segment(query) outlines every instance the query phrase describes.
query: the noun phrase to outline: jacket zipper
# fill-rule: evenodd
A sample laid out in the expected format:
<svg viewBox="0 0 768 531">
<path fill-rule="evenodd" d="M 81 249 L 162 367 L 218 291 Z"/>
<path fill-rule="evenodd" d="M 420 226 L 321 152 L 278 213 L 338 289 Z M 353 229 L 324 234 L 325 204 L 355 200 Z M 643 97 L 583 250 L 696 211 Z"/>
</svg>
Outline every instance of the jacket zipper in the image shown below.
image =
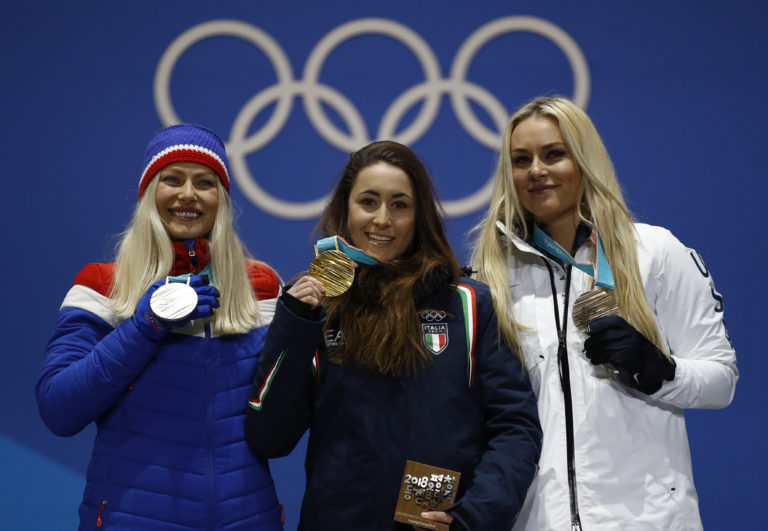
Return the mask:
<svg viewBox="0 0 768 531">
<path fill-rule="evenodd" d="M 98 513 L 97 520 L 96 524 L 97 528 L 101 528 L 103 524 L 102 521 L 102 512 L 106 505 L 107 505 L 107 501 L 108 500 L 104 499 L 101 504 Z"/>
<path fill-rule="evenodd" d="M 558 336 L 558 365 L 560 372 L 560 379 L 564 400 L 566 428 L 567 456 L 567 466 L 569 490 L 571 522 L 571 531 L 582 531 L 577 500 L 577 487 L 575 475 L 575 459 L 572 398 L 570 384 L 570 377 L 566 336 L 567 328 L 570 285 L 571 281 L 571 265 L 565 266 L 566 280 L 563 308 L 563 320 L 561 328 L 560 316 L 557 301 L 557 292 L 555 284 L 553 270 L 547 259 L 543 260 L 549 272 L 553 299 L 554 313 Z"/>
<path fill-rule="evenodd" d="M 100 529 L 104 524 L 105 514 L 103 514 L 108 503 L 110 496 L 115 459 L 116 447 L 111 446 L 106 477 L 104 484 L 103 491 L 99 493 L 102 498 L 97 514 L 96 527 Z M 123 427 L 123 415 L 121 411 L 122 402 L 127 395 L 123 394 L 119 402 L 112 407 L 107 416 L 101 421 L 105 425 L 113 421 L 118 423 L 119 427 Z M 135 382 L 130 384 L 127 390 L 130 393 L 133 389 Z"/>
</svg>

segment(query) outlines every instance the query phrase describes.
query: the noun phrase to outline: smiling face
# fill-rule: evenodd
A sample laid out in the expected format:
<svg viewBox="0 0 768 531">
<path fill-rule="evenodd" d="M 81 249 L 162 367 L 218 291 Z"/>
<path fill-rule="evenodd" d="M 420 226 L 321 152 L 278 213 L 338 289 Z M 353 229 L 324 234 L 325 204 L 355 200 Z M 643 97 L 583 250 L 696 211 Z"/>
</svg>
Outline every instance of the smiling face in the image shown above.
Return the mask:
<svg viewBox="0 0 768 531">
<path fill-rule="evenodd" d="M 214 224 L 219 200 L 218 177 L 209 167 L 200 164 L 186 162 L 170 164 L 161 169 L 156 176 L 158 183 L 155 198 L 156 207 L 170 237 L 175 240 L 185 240 L 203 237 L 209 234 Z"/>
<path fill-rule="evenodd" d="M 359 172 L 351 189 L 348 202 L 347 231 L 354 245 L 381 262 L 392 261 L 401 256 L 410 246 L 414 238 L 416 209 L 416 200 L 413 186 L 409 177 L 403 170 L 384 162 L 379 162 L 364 168 Z"/>
<path fill-rule="evenodd" d="M 578 221 L 577 205 L 579 200 L 582 174 L 563 138 L 556 121 L 550 118 L 534 115 L 520 122 L 512 132 L 510 145 L 514 184 L 519 199 L 523 207 L 532 214 L 536 222 L 546 225 L 553 230 L 559 226 L 577 227 Z"/>
</svg>

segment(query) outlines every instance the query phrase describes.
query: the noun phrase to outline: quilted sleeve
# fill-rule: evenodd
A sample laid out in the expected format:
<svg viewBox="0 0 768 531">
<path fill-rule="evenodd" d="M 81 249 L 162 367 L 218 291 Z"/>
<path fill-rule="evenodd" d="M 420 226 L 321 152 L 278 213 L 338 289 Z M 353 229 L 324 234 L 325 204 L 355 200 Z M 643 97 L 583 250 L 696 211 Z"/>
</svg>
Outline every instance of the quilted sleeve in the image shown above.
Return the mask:
<svg viewBox="0 0 768 531">
<path fill-rule="evenodd" d="M 98 277 L 105 271 L 92 263 L 82 271 L 66 296 L 47 346 L 42 369 L 35 388 L 39 411 L 42 418 L 51 431 L 60 436 L 74 435 L 109 409 L 144 369 L 156 352 L 156 344 L 143 336 L 129 319 L 118 324 L 105 294 L 109 277 Z"/>
</svg>

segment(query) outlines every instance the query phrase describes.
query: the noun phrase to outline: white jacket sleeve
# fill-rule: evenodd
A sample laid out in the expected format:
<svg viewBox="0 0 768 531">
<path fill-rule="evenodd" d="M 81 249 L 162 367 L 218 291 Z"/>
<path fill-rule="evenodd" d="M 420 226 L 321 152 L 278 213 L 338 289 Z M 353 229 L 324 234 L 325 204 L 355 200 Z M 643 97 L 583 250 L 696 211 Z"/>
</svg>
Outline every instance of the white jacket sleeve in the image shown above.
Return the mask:
<svg viewBox="0 0 768 531">
<path fill-rule="evenodd" d="M 651 272 L 645 287 L 647 297 L 668 350 L 674 356 L 677 366 L 674 380 L 663 384 L 662 388 L 652 396 L 655 400 L 679 408 L 723 408 L 730 404 L 733 397 L 738 376 L 735 353 L 725 326 L 723 298 L 716 290 L 710 273 L 695 250 L 687 248 L 667 230 L 657 227 L 638 226 L 641 243 L 652 256 Z M 649 231 L 650 238 L 643 238 L 644 231 Z"/>
</svg>

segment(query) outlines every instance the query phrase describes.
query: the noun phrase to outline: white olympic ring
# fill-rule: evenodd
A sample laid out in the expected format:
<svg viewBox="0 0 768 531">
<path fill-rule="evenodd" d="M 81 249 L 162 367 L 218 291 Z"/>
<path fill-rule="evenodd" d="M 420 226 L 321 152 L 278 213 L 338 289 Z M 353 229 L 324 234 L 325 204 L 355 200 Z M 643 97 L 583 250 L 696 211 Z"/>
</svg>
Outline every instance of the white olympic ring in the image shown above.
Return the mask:
<svg viewBox="0 0 768 531">
<path fill-rule="evenodd" d="M 320 72 L 325 60 L 334 48 L 349 38 L 362 34 L 382 34 L 404 43 L 415 55 L 423 69 L 425 80 L 396 97 L 383 116 L 375 138 L 393 140 L 408 145 L 420 139 L 432 125 L 438 113 L 442 95 L 447 93 L 459 122 L 479 144 L 497 151 L 509 118 L 509 112 L 491 93 L 466 79 L 470 63 L 479 49 L 492 39 L 505 33 L 523 31 L 536 33 L 552 41 L 565 55 L 572 70 L 574 82 L 573 101 L 584 109 L 589 99 L 590 79 L 587 63 L 577 43 L 558 26 L 537 17 L 511 16 L 497 19 L 480 27 L 467 38 L 457 53 L 448 79 L 442 79 L 438 61 L 428 44 L 410 28 L 392 20 L 377 18 L 358 19 L 339 26 L 322 38 L 308 57 L 301 82 L 294 79 L 289 60 L 277 42 L 261 29 L 241 21 L 223 20 L 206 22 L 190 28 L 175 39 L 161 57 L 154 79 L 154 99 L 161 121 L 167 125 L 181 122 L 172 105 L 170 94 L 170 81 L 176 61 L 195 43 L 216 36 L 238 37 L 253 44 L 269 58 L 276 73 L 277 83 L 252 96 L 233 122 L 227 147 L 234 179 L 248 199 L 261 209 L 275 216 L 293 219 L 306 219 L 319 216 L 328 196 L 308 202 L 290 202 L 272 196 L 257 183 L 246 164 L 246 156 L 271 142 L 283 128 L 290 114 L 294 97 L 301 96 L 310 121 L 318 133 L 331 145 L 349 153 L 371 142 L 364 120 L 355 106 L 340 92 L 319 82 Z M 493 183 L 492 177 L 478 190 L 462 199 L 441 201 L 448 216 L 467 215 L 484 207 L 491 198 Z M 260 130 L 248 137 L 249 127 L 260 112 L 274 102 L 274 112 Z M 492 119 L 497 131 L 490 130 L 478 120 L 468 103 L 468 98 L 480 105 Z M 340 130 L 328 120 L 320 102 L 331 105 L 349 129 L 348 134 Z M 412 124 L 397 133 L 397 127 L 406 112 L 422 99 L 424 103 Z"/>
</svg>

